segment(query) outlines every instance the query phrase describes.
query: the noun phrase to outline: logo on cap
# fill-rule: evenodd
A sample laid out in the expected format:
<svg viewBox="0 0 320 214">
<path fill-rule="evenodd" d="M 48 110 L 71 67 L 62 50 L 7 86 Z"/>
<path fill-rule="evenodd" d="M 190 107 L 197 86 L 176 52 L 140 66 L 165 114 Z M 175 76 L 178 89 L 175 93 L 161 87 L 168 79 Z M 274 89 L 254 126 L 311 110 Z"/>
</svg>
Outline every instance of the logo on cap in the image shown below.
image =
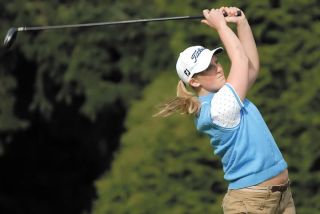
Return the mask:
<svg viewBox="0 0 320 214">
<path fill-rule="evenodd" d="M 185 69 L 184 72 L 185 75 L 189 77 L 191 73 L 188 69 Z"/>
<path fill-rule="evenodd" d="M 194 63 L 196 63 L 199 56 L 203 50 L 204 50 L 206 49 L 202 47 L 197 49 L 196 49 L 193 54 L 192 53 L 191 59 L 194 59 Z"/>
</svg>

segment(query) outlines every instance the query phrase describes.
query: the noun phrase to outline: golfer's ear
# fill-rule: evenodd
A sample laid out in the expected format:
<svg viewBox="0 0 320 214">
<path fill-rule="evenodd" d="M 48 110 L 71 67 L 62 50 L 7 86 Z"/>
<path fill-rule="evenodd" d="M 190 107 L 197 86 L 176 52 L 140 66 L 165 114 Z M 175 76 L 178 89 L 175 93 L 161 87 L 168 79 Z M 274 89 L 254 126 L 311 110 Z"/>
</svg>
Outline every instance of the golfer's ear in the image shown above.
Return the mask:
<svg viewBox="0 0 320 214">
<path fill-rule="evenodd" d="M 189 85 L 193 87 L 200 87 L 200 83 L 196 80 L 197 79 L 191 78 L 189 82 Z"/>
</svg>

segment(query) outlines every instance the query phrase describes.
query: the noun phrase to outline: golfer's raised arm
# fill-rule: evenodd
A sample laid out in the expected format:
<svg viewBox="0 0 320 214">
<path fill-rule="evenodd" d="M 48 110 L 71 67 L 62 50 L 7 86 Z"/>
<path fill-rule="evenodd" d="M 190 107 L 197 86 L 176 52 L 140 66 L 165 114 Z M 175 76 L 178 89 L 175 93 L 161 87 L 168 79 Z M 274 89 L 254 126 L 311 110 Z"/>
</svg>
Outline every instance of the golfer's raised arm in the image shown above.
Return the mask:
<svg viewBox="0 0 320 214">
<path fill-rule="evenodd" d="M 239 8 L 233 7 L 222 7 L 221 9 L 225 11 L 225 13 L 229 15 L 225 18 L 227 22 L 235 23 L 237 26 L 237 31 L 238 37 L 249 59 L 249 88 L 255 81 L 258 74 L 260 68 L 260 64 L 259 57 L 256 45 L 252 31 L 247 19 L 245 15 L 242 10 L 241 12 L 241 16 L 237 16 L 235 15 L 239 10 L 240 12 Z"/>
<path fill-rule="evenodd" d="M 260 62 L 258 53 L 256 45 L 252 31 L 247 19 L 241 19 L 237 24 L 237 30 L 239 39 L 242 44 L 249 59 L 249 88 L 252 86 L 256 79 L 258 75 L 260 68 Z"/>
<path fill-rule="evenodd" d="M 249 66 L 249 61 L 244 49 L 240 41 L 233 31 L 227 26 L 226 21 L 224 17 L 221 8 L 220 10 L 216 9 L 209 10 L 204 10 L 203 13 L 206 20 L 202 20 L 202 22 L 216 29 L 231 61 L 231 66 L 229 75 L 226 81 L 231 84 L 239 96 L 241 100 L 245 99 L 248 88 L 249 82 L 249 74 L 248 70 Z"/>
</svg>

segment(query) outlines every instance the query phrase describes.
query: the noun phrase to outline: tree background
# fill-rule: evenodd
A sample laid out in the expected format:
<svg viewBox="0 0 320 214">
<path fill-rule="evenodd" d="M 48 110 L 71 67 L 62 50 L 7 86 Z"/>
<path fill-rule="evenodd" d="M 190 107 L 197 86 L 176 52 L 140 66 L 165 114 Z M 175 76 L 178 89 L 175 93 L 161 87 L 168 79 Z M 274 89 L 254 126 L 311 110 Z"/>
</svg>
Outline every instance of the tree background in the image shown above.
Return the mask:
<svg viewBox="0 0 320 214">
<path fill-rule="evenodd" d="M 212 49 L 220 44 L 217 34 L 195 20 L 106 27 L 83 28 L 20 33 L 10 51 L 0 48 L 0 211 L 5 214 L 48 213 L 96 213 L 221 213 L 221 201 L 227 187 L 218 157 L 213 156 L 207 137 L 196 133 L 191 117 L 176 115 L 167 119 L 153 118 L 157 106 L 175 95 L 175 88 L 178 80 L 174 71 L 177 54 L 189 45 L 200 44 Z M 248 96 L 260 109 L 289 165 L 293 193 L 298 213 L 318 213 L 320 209 L 320 146 L 318 142 L 320 125 L 320 63 L 320 2 L 316 0 L 307 0 L 215 1 L 179 1 L 157 0 L 150 2 L 140 0 L 132 1 L 98 1 L 44 1 L 0 0 L 0 33 L 3 37 L 11 26 L 35 26 L 93 22 L 184 15 L 197 15 L 205 8 L 236 5 L 244 10 L 254 32 L 261 60 L 260 76 Z M 229 63 L 223 54 L 221 60 L 227 70 Z"/>
</svg>

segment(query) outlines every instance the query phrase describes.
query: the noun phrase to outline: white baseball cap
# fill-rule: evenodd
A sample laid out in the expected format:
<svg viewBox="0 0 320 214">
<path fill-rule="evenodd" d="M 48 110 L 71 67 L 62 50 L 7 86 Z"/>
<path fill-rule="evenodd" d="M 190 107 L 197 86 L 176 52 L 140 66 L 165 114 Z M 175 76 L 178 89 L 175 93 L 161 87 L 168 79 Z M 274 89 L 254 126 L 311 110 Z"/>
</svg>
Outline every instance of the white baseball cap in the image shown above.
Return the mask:
<svg viewBox="0 0 320 214">
<path fill-rule="evenodd" d="M 213 55 L 222 52 L 223 48 L 221 47 L 215 48 L 217 49 L 211 50 L 207 49 L 202 46 L 191 46 L 186 49 L 182 52 L 180 54 L 176 64 L 176 68 L 178 75 L 183 82 L 187 84 L 188 84 L 190 80 L 193 76 L 194 74 L 199 73 L 205 70 L 210 64 Z"/>
</svg>

